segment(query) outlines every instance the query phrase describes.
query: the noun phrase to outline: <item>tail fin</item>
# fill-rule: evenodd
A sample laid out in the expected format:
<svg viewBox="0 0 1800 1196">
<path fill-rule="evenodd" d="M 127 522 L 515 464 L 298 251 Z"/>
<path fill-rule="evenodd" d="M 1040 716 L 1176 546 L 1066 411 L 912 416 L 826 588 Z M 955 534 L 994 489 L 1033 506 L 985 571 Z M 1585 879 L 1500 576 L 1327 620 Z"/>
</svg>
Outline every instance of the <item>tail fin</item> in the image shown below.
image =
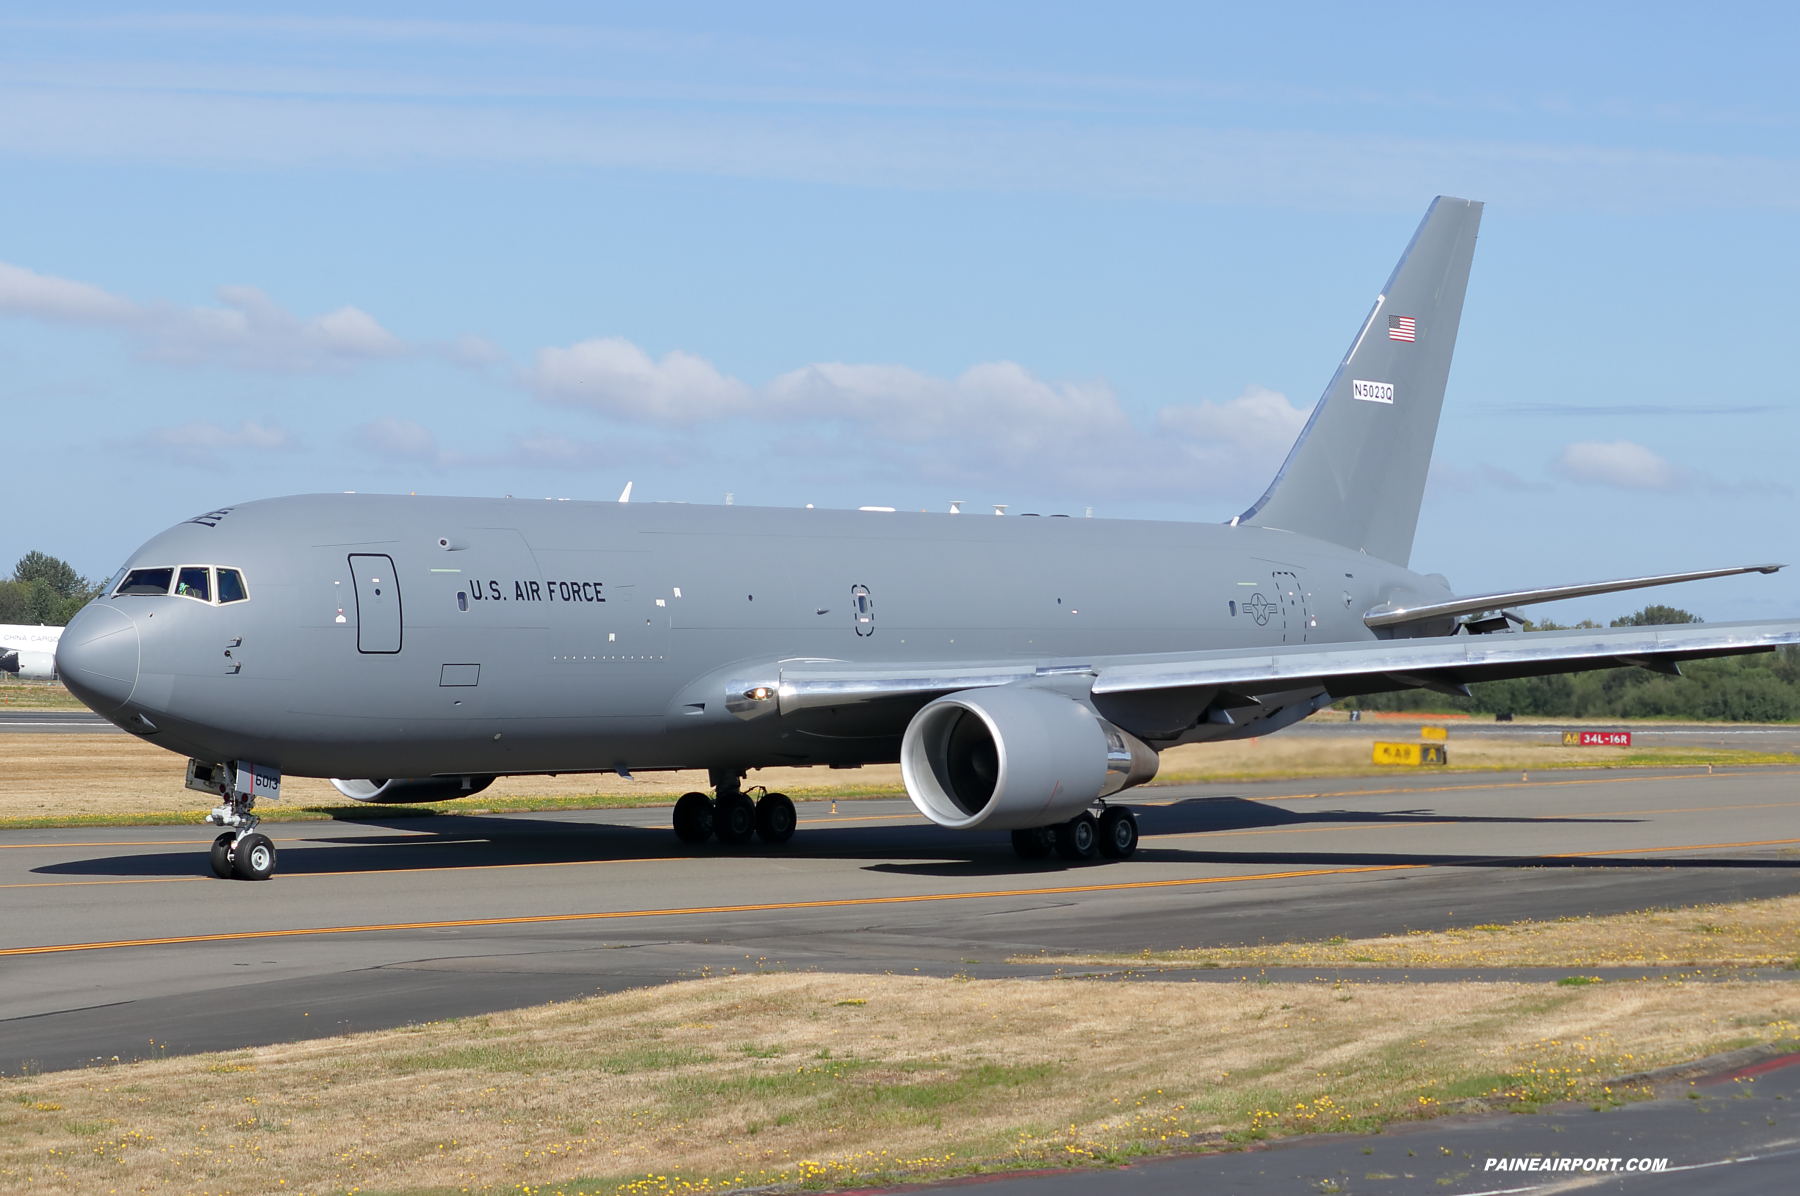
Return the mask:
<svg viewBox="0 0 1800 1196">
<path fill-rule="evenodd" d="M 1483 207 L 1482 203 L 1440 196 L 1435 199 L 1282 467 L 1264 495 L 1235 522 L 1283 529 L 1356 549 L 1403 566 L 1409 561 Z"/>
</svg>

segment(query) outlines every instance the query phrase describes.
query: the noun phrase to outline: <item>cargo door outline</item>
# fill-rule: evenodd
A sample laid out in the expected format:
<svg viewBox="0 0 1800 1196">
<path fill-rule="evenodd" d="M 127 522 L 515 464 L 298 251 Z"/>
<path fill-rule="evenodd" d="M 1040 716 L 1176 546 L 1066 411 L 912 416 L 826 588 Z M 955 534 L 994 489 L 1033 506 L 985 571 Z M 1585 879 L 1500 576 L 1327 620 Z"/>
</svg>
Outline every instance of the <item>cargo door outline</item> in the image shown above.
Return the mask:
<svg viewBox="0 0 1800 1196">
<path fill-rule="evenodd" d="M 357 608 L 357 646 L 360 654 L 396 654 L 401 651 L 403 640 L 403 616 L 400 590 L 391 557 L 384 554 L 350 554 L 348 558 Z"/>
<path fill-rule="evenodd" d="M 1312 618 L 1310 610 L 1310 595 L 1304 590 L 1295 571 L 1276 570 L 1272 575 L 1273 582 L 1277 591 L 1276 602 L 1283 620 L 1282 642 L 1308 642 Z"/>
</svg>

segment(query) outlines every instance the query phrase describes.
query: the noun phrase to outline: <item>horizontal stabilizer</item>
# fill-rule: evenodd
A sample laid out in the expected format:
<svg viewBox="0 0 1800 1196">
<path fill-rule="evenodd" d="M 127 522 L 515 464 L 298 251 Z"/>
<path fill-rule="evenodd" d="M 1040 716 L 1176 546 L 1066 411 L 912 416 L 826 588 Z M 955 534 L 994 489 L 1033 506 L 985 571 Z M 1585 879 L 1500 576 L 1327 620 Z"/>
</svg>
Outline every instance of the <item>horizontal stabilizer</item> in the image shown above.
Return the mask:
<svg viewBox="0 0 1800 1196">
<path fill-rule="evenodd" d="M 1772 574 L 1785 566 L 1777 564 L 1758 565 L 1708 570 L 1460 597 L 1446 601 L 1409 606 L 1386 604 L 1373 608 L 1364 615 L 1363 621 L 1369 628 L 1378 629 L 1565 599 L 1604 594 L 1690 581 L 1752 573 Z"/>
</svg>

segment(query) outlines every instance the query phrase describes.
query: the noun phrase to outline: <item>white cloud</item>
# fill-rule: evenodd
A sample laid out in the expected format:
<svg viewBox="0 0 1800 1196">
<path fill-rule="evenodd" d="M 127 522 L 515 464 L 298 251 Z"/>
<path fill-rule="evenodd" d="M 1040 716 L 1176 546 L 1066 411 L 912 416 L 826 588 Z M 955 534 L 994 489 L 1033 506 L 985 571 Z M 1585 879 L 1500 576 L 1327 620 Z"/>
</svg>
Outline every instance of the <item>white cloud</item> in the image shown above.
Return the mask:
<svg viewBox="0 0 1800 1196">
<path fill-rule="evenodd" d="M 294 450 L 299 447 L 298 437 L 274 421 L 263 423 L 245 420 L 230 428 L 197 418 L 177 427 L 153 429 L 140 438 L 140 444 L 161 455 L 167 455 L 188 463 L 218 467 L 230 464 L 253 464 L 261 454 Z"/>
<path fill-rule="evenodd" d="M 289 373 L 338 372 L 364 362 L 396 357 L 410 352 L 411 348 L 362 310 L 348 306 L 314 317 L 298 317 L 253 286 L 221 286 L 218 307 L 185 307 L 166 302 L 138 303 L 93 286 L 0 262 L 0 315 L 117 331 L 129 339 L 143 358 L 178 365 L 221 365 L 244 370 Z"/>
<path fill-rule="evenodd" d="M 743 383 L 721 374 L 708 361 L 678 350 L 669 352 L 657 362 L 625 338 L 607 337 L 583 341 L 567 348 L 540 348 L 533 366 L 520 372 L 526 386 L 547 400 L 585 407 L 636 422 L 684 424 L 750 413 L 752 393 Z"/>
<path fill-rule="evenodd" d="M 1188 457 L 1209 473 L 1241 478 L 1247 473 L 1269 480 L 1304 428 L 1309 412 L 1292 406 L 1284 394 L 1253 384 L 1236 398 L 1223 403 L 1204 400 L 1197 405 L 1164 407 L 1157 415 L 1156 428 L 1179 444 Z"/>
<path fill-rule="evenodd" d="M 134 304 L 92 285 L 42 274 L 0 261 L 0 313 L 52 321 L 80 324 L 127 324 L 137 317 L 138 310 Z"/>
<path fill-rule="evenodd" d="M 1529 481 L 1513 471 L 1487 463 L 1479 463 L 1469 466 L 1458 466 L 1434 459 L 1430 466 L 1427 484 L 1427 495 L 1433 497 L 1464 495 L 1491 488 L 1515 492 L 1522 492 L 1547 489 L 1545 483 Z"/>
<path fill-rule="evenodd" d="M 1569 481 L 1611 486 L 1627 490 L 1672 493 L 1688 489 L 1700 478 L 1694 471 L 1669 462 L 1645 446 L 1624 440 L 1609 442 L 1578 442 L 1567 444 L 1551 466 L 1553 472 Z"/>
<path fill-rule="evenodd" d="M 1070 482 L 1089 492 L 1249 495 L 1271 478 L 1307 418 L 1280 393 L 1253 386 L 1233 400 L 1164 408 L 1148 434 L 1137 425 L 1105 381 L 1051 381 L 1009 360 L 978 364 L 949 379 L 901 366 L 828 362 L 802 366 L 753 388 L 693 354 L 675 350 L 656 360 L 626 339 L 611 337 L 540 350 L 519 380 L 546 402 L 580 407 L 616 421 L 662 430 L 665 439 L 697 452 L 721 422 L 740 429 L 731 436 L 774 436 L 757 450 L 810 477 L 860 476 L 870 469 L 972 484 L 988 480 Z"/>
</svg>

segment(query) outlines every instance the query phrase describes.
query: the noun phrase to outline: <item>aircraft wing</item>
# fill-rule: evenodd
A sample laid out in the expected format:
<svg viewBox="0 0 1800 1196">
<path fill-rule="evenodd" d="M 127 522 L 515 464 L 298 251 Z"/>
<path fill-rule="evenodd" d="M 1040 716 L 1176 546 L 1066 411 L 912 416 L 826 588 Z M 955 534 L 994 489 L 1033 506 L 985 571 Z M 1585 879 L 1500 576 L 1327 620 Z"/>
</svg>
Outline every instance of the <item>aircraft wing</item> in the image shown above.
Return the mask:
<svg viewBox="0 0 1800 1196">
<path fill-rule="evenodd" d="M 883 666 L 812 661 L 785 663 L 769 696 L 784 715 L 812 709 L 909 699 L 916 702 L 960 690 L 1015 684 L 1034 684 L 1066 691 L 1080 686 L 1112 721 L 1152 740 L 1186 739 L 1199 724 L 1209 723 L 1224 731 L 1258 722 L 1266 734 L 1336 700 L 1361 694 L 1421 688 L 1463 694 L 1470 682 L 1636 665 L 1678 675 L 1680 661 L 1761 652 L 1800 642 L 1800 620 L 1764 623 L 1692 624 L 1524 633 L 1516 632 L 1099 658 L 1089 661 Z"/>
</svg>

